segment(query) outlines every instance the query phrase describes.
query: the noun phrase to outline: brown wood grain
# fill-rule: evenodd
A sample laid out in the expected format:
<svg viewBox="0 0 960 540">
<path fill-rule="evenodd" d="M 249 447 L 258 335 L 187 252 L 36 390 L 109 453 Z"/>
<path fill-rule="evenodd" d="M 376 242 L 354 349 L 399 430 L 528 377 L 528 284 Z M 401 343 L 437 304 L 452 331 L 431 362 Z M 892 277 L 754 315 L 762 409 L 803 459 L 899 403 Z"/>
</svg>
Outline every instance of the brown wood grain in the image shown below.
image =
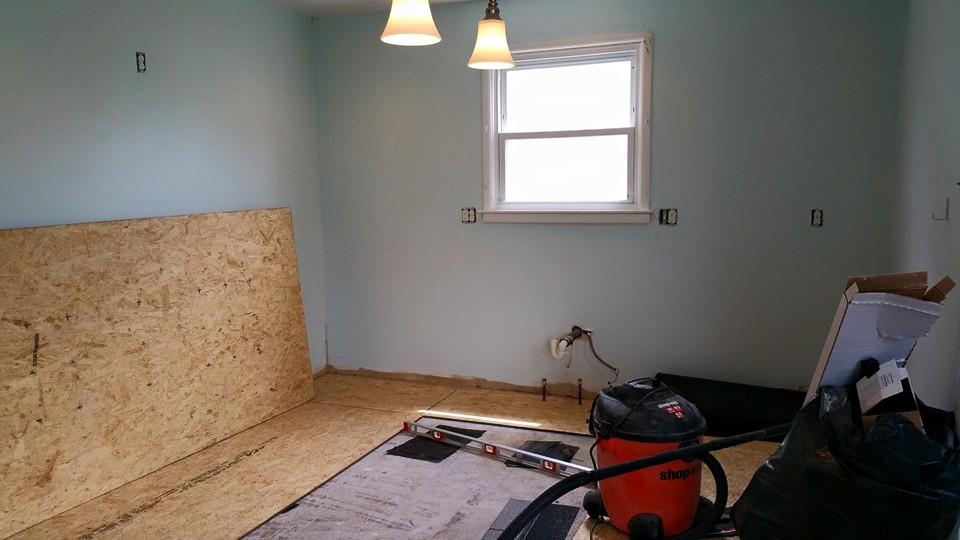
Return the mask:
<svg viewBox="0 0 960 540">
<path fill-rule="evenodd" d="M 0 538 L 9 535 L 160 468 L 309 400 L 313 393 L 290 210 L 281 209 L 109 222 L 0 231 L 0 479 Z"/>
<path fill-rule="evenodd" d="M 18 533 L 12 540 L 63 538 L 106 539 L 139 539 L 143 538 L 228 540 L 240 537 L 344 469 L 400 430 L 405 414 L 314 403 L 309 402 L 86 503 Z"/>
<path fill-rule="evenodd" d="M 584 409 L 572 399 L 551 397 L 537 405 L 538 396 L 506 391 L 454 389 L 444 385 L 326 374 L 317 379 L 318 398 L 329 403 L 307 403 L 17 534 L 15 540 L 39 538 L 198 538 L 221 539 L 235 538 L 252 529 L 396 434 L 403 420 L 416 419 L 423 404 L 447 394 L 432 410 L 457 410 L 464 414 L 487 415 L 544 424 L 546 429 L 581 430 Z M 737 498 L 756 470 L 778 445 L 757 442 L 716 453 L 727 472 L 732 502 Z M 607 524 L 596 529 L 596 538 L 626 538 Z M 706 471 L 703 480 L 703 495 L 712 497 L 712 480 Z M 589 520 L 575 538 L 586 540 L 589 536 Z"/>
</svg>

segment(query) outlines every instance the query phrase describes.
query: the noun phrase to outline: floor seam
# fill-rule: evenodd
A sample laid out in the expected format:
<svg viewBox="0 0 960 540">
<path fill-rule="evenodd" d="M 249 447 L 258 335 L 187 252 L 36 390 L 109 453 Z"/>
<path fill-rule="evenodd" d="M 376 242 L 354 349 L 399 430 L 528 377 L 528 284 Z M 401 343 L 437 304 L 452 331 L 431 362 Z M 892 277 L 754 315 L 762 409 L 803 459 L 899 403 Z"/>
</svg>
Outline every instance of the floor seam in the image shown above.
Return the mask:
<svg viewBox="0 0 960 540">
<path fill-rule="evenodd" d="M 310 402 L 318 404 L 329 405 L 346 408 L 351 408 L 372 411 L 390 413 L 403 413 L 410 414 L 420 412 L 417 410 L 402 410 L 384 409 L 354 405 L 346 405 L 341 403 L 337 403 L 325 401 L 319 401 L 315 399 Z"/>
<path fill-rule="evenodd" d="M 449 394 L 446 395 L 435 403 L 423 410 L 430 411 L 436 407 L 459 391 L 458 389 L 452 389 Z"/>
</svg>

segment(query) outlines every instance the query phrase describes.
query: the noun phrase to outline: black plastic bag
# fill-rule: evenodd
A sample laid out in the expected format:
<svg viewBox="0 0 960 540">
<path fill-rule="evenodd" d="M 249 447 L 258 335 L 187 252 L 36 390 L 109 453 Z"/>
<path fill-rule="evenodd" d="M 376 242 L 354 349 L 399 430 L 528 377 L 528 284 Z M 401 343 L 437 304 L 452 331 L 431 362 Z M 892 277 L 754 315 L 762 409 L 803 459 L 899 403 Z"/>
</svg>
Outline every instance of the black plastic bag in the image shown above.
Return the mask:
<svg viewBox="0 0 960 540">
<path fill-rule="evenodd" d="M 881 415 L 870 432 L 864 433 L 856 407 L 852 406 L 846 390 L 840 387 L 823 387 L 816 398 L 800 410 L 786 439 L 757 472 L 734 508 L 734 520 L 742 540 L 842 539 L 945 539 L 951 537 L 960 516 L 960 457 L 953 428 L 953 414 L 920 405 L 928 437 L 902 416 L 894 414 Z"/>
</svg>

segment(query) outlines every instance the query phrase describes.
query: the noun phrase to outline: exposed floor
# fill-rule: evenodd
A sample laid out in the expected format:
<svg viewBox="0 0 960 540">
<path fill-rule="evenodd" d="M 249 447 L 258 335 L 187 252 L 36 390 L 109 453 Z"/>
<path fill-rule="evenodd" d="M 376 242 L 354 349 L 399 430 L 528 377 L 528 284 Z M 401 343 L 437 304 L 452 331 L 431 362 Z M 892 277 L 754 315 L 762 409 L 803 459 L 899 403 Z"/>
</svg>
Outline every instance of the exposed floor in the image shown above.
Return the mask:
<svg viewBox="0 0 960 540">
<path fill-rule="evenodd" d="M 191 538 L 237 538 L 347 466 L 396 433 L 407 414 L 376 411 L 325 404 L 307 403 L 281 415 L 16 534 L 13 538 Z"/>
<path fill-rule="evenodd" d="M 586 433 L 585 419 L 590 402 L 578 405 L 576 399 L 548 396 L 545 402 L 536 394 L 457 388 L 443 385 L 380 380 L 366 377 L 327 374 L 315 379 L 316 399 L 23 531 L 11 538 L 139 538 L 143 537 L 229 539 L 245 535 L 397 434 L 403 421 L 427 415 L 453 420 L 474 421 L 533 429 Z M 777 446 L 770 443 L 754 443 L 717 453 L 728 474 L 731 501 L 735 501 L 759 465 Z M 623 538 L 604 524 L 596 528 L 595 538 Z M 589 538 L 588 519 L 575 538 Z M 704 476 L 704 494 L 709 496 L 712 479 Z"/>
<path fill-rule="evenodd" d="M 246 537 L 253 540 L 282 538 L 292 540 L 307 539 L 404 538 L 414 540 L 498 537 L 493 526 L 501 512 L 516 505 L 517 511 L 561 478 L 534 469 L 509 467 L 504 462 L 409 434 L 400 433 L 300 501 L 297 506 L 273 518 Z M 557 441 L 571 446 L 576 453 L 569 461 L 590 467 L 589 448 L 593 441 L 592 437 L 425 418 L 418 423 L 425 426 L 439 425 L 482 430 L 481 438 L 519 449 L 526 441 Z M 586 487 L 563 496 L 559 502 L 572 512 L 568 521 L 558 520 L 555 530 L 532 534 L 529 538 L 572 538 L 586 513 L 579 509 Z M 412 442 L 450 451 L 450 455 L 438 462 L 391 455 L 392 450 Z M 541 526 L 549 526 L 546 519 Z"/>
</svg>

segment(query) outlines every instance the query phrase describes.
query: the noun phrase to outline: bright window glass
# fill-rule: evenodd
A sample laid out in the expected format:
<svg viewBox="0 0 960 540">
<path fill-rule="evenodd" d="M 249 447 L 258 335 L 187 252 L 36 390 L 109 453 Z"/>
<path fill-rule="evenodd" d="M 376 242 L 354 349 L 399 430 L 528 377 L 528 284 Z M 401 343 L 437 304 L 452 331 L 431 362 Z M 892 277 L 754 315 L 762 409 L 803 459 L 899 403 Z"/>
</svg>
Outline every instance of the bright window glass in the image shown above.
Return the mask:
<svg viewBox="0 0 960 540">
<path fill-rule="evenodd" d="M 647 33 L 602 40 L 514 50 L 515 69 L 483 72 L 483 221 L 506 223 L 650 223 L 649 174 L 652 40 Z"/>
<path fill-rule="evenodd" d="M 613 60 L 609 59 L 591 63 L 537 67 L 528 67 L 504 72 L 505 81 L 504 90 L 502 132 L 512 133 L 523 132 L 563 131 L 632 127 L 634 122 L 632 74 L 634 70 L 633 61 L 626 59 Z"/>
<path fill-rule="evenodd" d="M 504 158 L 504 202 L 511 203 L 531 202 L 536 203 L 617 202 L 629 200 L 629 137 L 625 135 L 603 136 L 551 138 L 543 139 L 510 139 L 505 141 Z"/>
</svg>

